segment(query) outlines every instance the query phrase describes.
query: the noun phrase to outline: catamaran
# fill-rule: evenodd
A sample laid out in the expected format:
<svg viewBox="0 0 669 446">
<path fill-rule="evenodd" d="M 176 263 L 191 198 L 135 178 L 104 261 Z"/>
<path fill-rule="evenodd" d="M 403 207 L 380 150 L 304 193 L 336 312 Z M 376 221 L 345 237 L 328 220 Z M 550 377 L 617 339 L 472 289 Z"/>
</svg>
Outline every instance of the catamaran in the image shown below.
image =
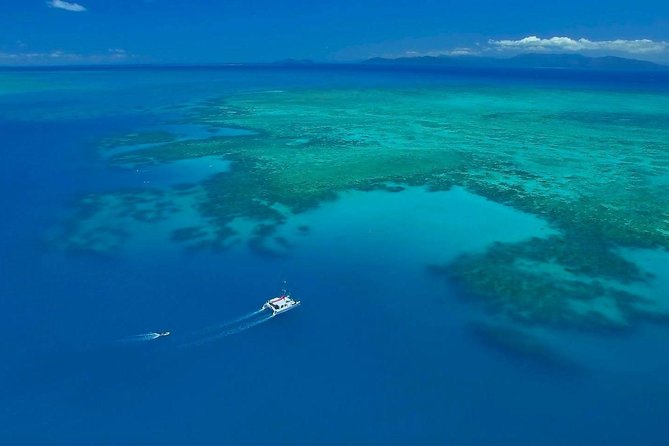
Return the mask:
<svg viewBox="0 0 669 446">
<path fill-rule="evenodd" d="M 300 301 L 297 301 L 291 298 L 290 293 L 283 291 L 281 295 L 278 297 L 273 298 L 269 300 L 263 305 L 261 309 L 267 309 L 272 311 L 272 316 L 276 316 L 276 315 L 293 309 L 300 304 Z"/>
</svg>

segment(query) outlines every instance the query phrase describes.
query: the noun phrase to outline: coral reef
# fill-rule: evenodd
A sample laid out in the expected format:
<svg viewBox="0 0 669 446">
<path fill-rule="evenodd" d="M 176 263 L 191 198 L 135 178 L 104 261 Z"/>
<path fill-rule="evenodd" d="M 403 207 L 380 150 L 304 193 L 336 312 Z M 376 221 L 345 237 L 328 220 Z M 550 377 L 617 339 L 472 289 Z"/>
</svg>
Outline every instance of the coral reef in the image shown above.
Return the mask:
<svg viewBox="0 0 669 446">
<path fill-rule="evenodd" d="M 636 265 L 604 247 L 580 244 L 559 236 L 542 239 L 535 238 L 528 241 L 512 244 L 496 243 L 483 253 L 464 255 L 442 269 L 437 268 L 432 271 L 442 272 L 460 281 L 470 290 L 469 297 L 482 299 L 489 309 L 508 317 L 527 323 L 536 323 L 587 328 L 595 327 L 608 328 L 625 328 L 640 314 L 641 308 L 648 306 L 647 298 L 634 293 L 628 284 L 652 278 L 641 272 Z"/>
<path fill-rule="evenodd" d="M 342 191 L 379 189 L 400 192 L 403 186 L 424 186 L 436 192 L 459 185 L 474 193 L 545 219 L 559 233 L 549 238 L 492 246 L 485 252 L 464 256 L 437 269 L 459 280 L 470 293 L 496 311 L 523 322 L 577 326 L 626 327 L 645 314 L 652 316 L 648 298 L 637 293 L 633 285 L 654 280 L 617 251 L 621 247 L 669 250 L 669 114 L 669 96 L 642 93 L 551 89 L 444 86 L 431 88 L 295 90 L 279 94 L 251 93 L 206 101 L 185 111 L 184 123 L 254 130 L 254 134 L 168 142 L 110 156 L 109 161 L 116 165 L 137 167 L 216 155 L 231 161 L 230 170 L 205 180 L 194 206 L 204 224 L 187 224 L 171 232 L 171 240 L 209 239 L 223 246 L 240 234 L 233 228 L 240 219 L 257 225 L 248 235 L 251 247 L 264 253 L 275 229 L 294 213 L 302 212 L 337 198 Z M 77 244 L 102 248 L 121 242 L 121 232 L 104 243 L 79 236 Z M 118 212 L 140 213 L 145 219 L 159 211 L 122 210 Z M 161 140 L 161 134 L 135 137 Z M 287 246 L 287 242 L 273 239 L 272 244 Z M 149 195 L 159 204 L 159 196 Z"/>
<path fill-rule="evenodd" d="M 514 326 L 507 323 L 484 321 L 475 321 L 468 324 L 468 330 L 479 342 L 505 354 L 507 358 L 516 359 L 522 363 L 541 366 L 547 369 L 553 369 L 560 372 L 569 371 L 575 372 L 580 371 L 580 367 L 576 362 L 547 341 L 525 329 Z"/>
<path fill-rule="evenodd" d="M 177 135 L 164 131 L 155 131 L 151 132 L 133 132 L 125 134 L 110 136 L 96 142 L 97 147 L 102 151 L 113 149 L 126 146 L 135 146 L 147 144 L 158 144 L 171 142 L 177 139 Z"/>
</svg>

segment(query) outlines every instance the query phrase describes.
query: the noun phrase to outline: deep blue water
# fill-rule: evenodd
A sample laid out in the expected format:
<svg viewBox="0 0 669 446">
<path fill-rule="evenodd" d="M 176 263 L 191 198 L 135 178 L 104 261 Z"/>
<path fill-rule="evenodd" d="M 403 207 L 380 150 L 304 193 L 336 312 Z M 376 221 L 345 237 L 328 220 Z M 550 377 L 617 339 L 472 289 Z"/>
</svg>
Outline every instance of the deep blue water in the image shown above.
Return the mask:
<svg viewBox="0 0 669 446">
<path fill-rule="evenodd" d="M 150 251 L 130 258 L 67 253 L 50 246 L 48 234 L 78 197 L 87 192 L 111 190 L 124 181 L 121 174 L 104 166 L 90 146 L 94 138 L 154 124 L 152 108 L 243 88 L 356 84 L 402 85 L 440 82 L 431 74 L 377 71 L 257 70 L 240 70 L 17 73 L 12 75 L 76 79 L 77 88 L 0 96 L 0 175 L 2 215 L 0 246 L 0 443 L 10 445 L 354 444 L 545 445 L 669 445 L 666 423 L 669 409 L 669 361 L 665 360 L 667 329 L 648 325 L 631 334 L 564 334 L 564 343 L 578 343 L 583 356 L 599 358 L 590 367 L 561 369 L 480 344 L 464 327 L 477 314 L 454 296 L 460 291 L 426 274 L 402 254 L 395 259 L 356 249 L 355 239 L 327 252 L 307 240 L 288 257 L 265 257 L 243 249 L 161 255 Z M 190 333 L 252 311 L 276 291 L 285 279 L 303 307 L 238 334 L 194 348 L 180 348 L 179 333 Z M 114 341 L 124 336 L 169 328 L 173 337 L 120 348 Z M 645 82 L 618 79 L 619 84 L 633 89 Z M 570 78 L 542 79 L 549 88 Z M 597 89 L 598 77 L 578 80 Z M 81 114 L 59 116 L 62 110 L 82 110 Z M 512 82 L 539 82 L 517 76 Z"/>
</svg>

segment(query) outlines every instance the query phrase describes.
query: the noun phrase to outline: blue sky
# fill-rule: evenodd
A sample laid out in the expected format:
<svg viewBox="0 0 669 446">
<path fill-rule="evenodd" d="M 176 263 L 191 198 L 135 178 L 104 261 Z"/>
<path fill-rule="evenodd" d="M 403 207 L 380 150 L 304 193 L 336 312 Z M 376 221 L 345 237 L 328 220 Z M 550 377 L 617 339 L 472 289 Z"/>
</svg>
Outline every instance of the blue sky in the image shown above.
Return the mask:
<svg viewBox="0 0 669 446">
<path fill-rule="evenodd" d="M 625 0 L 563 0 L 556 2 L 517 0 L 512 3 L 490 0 L 451 1 L 447 0 L 272 0 L 0 0 L 0 64 L 143 62 L 184 63 L 271 61 L 286 58 L 307 58 L 320 61 L 345 61 L 377 56 L 394 56 L 436 54 L 473 54 L 505 56 L 523 52 L 576 52 L 593 55 L 611 54 L 669 63 L 669 1 Z"/>
</svg>

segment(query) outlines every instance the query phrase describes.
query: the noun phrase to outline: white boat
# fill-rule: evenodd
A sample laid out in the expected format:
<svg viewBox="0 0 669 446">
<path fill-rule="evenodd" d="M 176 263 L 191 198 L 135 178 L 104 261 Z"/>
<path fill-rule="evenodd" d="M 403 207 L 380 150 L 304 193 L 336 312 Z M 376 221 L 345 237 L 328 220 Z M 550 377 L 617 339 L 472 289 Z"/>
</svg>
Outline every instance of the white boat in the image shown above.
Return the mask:
<svg viewBox="0 0 669 446">
<path fill-rule="evenodd" d="M 272 316 L 288 311 L 294 308 L 300 304 L 300 301 L 293 300 L 289 293 L 284 292 L 278 297 L 269 300 L 263 305 L 262 309 L 267 309 L 273 312 Z"/>
<path fill-rule="evenodd" d="M 157 333 L 158 335 L 158 337 L 162 337 L 169 336 L 171 333 L 168 331 L 164 332 Z"/>
</svg>

